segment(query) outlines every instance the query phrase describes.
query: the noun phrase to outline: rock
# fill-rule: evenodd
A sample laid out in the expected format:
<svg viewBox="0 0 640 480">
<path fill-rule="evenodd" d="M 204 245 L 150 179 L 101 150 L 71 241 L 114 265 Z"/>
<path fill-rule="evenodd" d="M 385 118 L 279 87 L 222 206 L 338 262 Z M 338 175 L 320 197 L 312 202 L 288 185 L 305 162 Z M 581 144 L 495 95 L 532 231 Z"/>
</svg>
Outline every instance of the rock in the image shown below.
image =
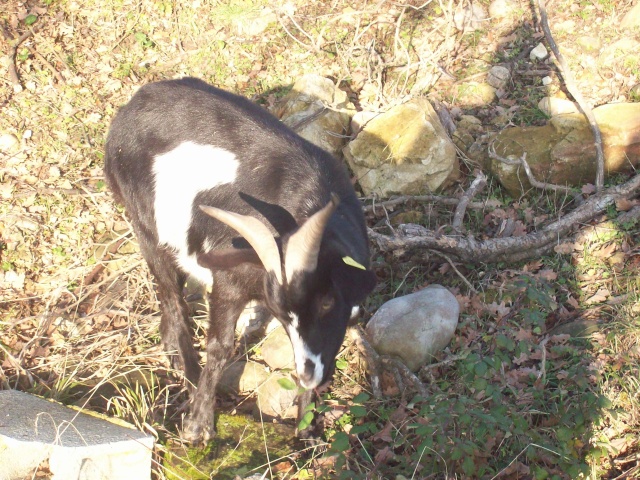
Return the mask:
<svg viewBox="0 0 640 480">
<path fill-rule="evenodd" d="M 283 327 L 280 326 L 272 331 L 266 338 L 261 347 L 260 351 L 263 359 L 271 369 L 276 370 L 284 368 L 295 368 L 295 363 L 293 349 L 289 338 Z"/>
<path fill-rule="evenodd" d="M 542 78 L 542 82 L 543 86 L 548 86 L 552 84 L 553 83 L 553 79 L 550 76 L 546 76 Z"/>
<path fill-rule="evenodd" d="M 364 110 L 355 113 L 351 120 L 351 128 L 352 136 L 356 136 L 365 126 L 371 120 L 380 114 L 377 112 L 372 112 Z"/>
<path fill-rule="evenodd" d="M 612 63 L 623 61 L 629 55 L 639 51 L 640 49 L 640 41 L 626 37 L 618 40 L 602 49 L 602 51 L 598 58 L 598 64 L 607 68 L 611 68 Z"/>
<path fill-rule="evenodd" d="M 578 46 L 580 46 L 585 53 L 595 53 L 599 52 L 602 47 L 601 41 L 598 37 L 586 36 L 582 36 L 577 38 L 576 42 Z"/>
<path fill-rule="evenodd" d="M 483 129 L 482 122 L 476 117 L 469 115 L 462 115 L 456 124 L 456 130 L 452 135 L 455 145 L 461 150 L 467 153 L 472 145 L 473 145 L 477 137 L 483 134 Z"/>
<path fill-rule="evenodd" d="M 550 183 L 579 187 L 586 183 L 593 182 L 595 177 L 595 162 L 596 154 L 591 130 L 581 114 L 555 115 L 547 125 L 539 127 L 516 127 L 505 129 L 497 135 L 495 145 L 497 154 L 504 157 L 520 158 L 523 152 L 527 152 L 527 160 L 536 179 Z M 593 111 L 602 133 L 606 176 L 628 172 L 640 166 L 640 103 L 621 103 L 600 106 Z M 491 160 L 491 169 L 505 189 L 514 197 L 518 197 L 530 188 L 526 175 L 520 167 L 508 166 L 496 160 Z"/>
<path fill-rule="evenodd" d="M 222 374 L 218 387 L 222 393 L 240 394 L 244 395 L 251 394 L 267 381 L 269 374 L 266 370 L 266 367 L 256 362 L 250 361 L 246 362 L 242 361 L 237 361 L 225 367 Z"/>
<path fill-rule="evenodd" d="M 6 154 L 10 154 L 15 153 L 20 150 L 20 142 L 16 136 L 12 134 L 8 133 L 3 133 L 5 134 L 0 135 L 0 151 Z"/>
<path fill-rule="evenodd" d="M 261 34 L 271 25 L 277 23 L 277 14 L 270 8 L 266 7 L 261 9 L 248 9 L 241 15 L 234 19 L 234 25 L 238 35 L 253 37 Z"/>
<path fill-rule="evenodd" d="M 516 5 L 515 3 L 509 0 L 493 0 L 489 7 L 489 15 L 492 19 L 496 19 L 503 18 L 510 16 L 515 11 Z"/>
<path fill-rule="evenodd" d="M 458 323 L 459 305 L 454 295 L 441 285 L 431 285 L 415 293 L 394 299 L 381 306 L 366 326 L 366 332 L 377 353 L 398 356 L 414 372 L 431 360 L 434 356 L 448 345 L 452 338 Z"/>
<path fill-rule="evenodd" d="M 479 107 L 487 105 L 493 102 L 496 98 L 496 89 L 487 83 L 468 82 L 457 85 L 456 99 L 456 103 L 469 107 Z"/>
<path fill-rule="evenodd" d="M 273 373 L 257 390 L 257 405 L 262 414 L 280 419 L 289 418 L 296 418 L 297 414 L 297 406 L 296 402 L 297 394 L 297 388 L 290 390 L 283 387 L 278 381 L 282 379 L 286 379 L 288 383 L 295 383 L 290 376 L 279 373 Z"/>
<path fill-rule="evenodd" d="M 386 197 L 393 193 L 410 194 L 418 194 L 436 190 L 445 186 L 459 175 L 455 146 L 446 133 L 434 109 L 426 98 L 416 98 L 409 102 L 395 107 L 369 121 L 361 132 L 343 149 L 345 157 L 358 179 L 365 195 L 374 194 Z"/>
<path fill-rule="evenodd" d="M 351 116 L 355 113 L 355 107 L 349 102 L 345 92 L 337 88 L 331 80 L 316 74 L 307 74 L 298 80 L 294 85 L 292 91 L 282 100 L 282 105 L 278 110 L 278 115 L 285 124 L 295 130 L 299 135 L 335 156 L 340 156 L 348 133 Z"/>
<path fill-rule="evenodd" d="M 454 14 L 454 23 L 457 30 L 467 32 L 477 30 L 483 28 L 488 20 L 488 16 L 483 6 L 477 3 L 470 6 L 461 7 L 457 8 Z"/>
<path fill-rule="evenodd" d="M 538 103 L 538 108 L 550 117 L 552 116 L 568 114 L 580 113 L 577 103 L 572 102 L 569 100 L 552 97 L 543 97 Z"/>
<path fill-rule="evenodd" d="M 638 3 L 626 13 L 621 22 L 621 27 L 627 29 L 632 29 L 636 27 L 640 27 L 640 3 Z"/>
<path fill-rule="evenodd" d="M 543 60 L 548 56 L 548 52 L 544 44 L 540 43 L 535 47 L 535 48 L 531 50 L 530 55 L 530 59 L 533 61 L 538 61 Z"/>
<path fill-rule="evenodd" d="M 487 79 L 487 83 L 493 87 L 497 89 L 501 89 L 505 87 L 508 83 L 511 77 L 509 69 L 503 66 L 494 66 L 489 70 Z"/>
</svg>

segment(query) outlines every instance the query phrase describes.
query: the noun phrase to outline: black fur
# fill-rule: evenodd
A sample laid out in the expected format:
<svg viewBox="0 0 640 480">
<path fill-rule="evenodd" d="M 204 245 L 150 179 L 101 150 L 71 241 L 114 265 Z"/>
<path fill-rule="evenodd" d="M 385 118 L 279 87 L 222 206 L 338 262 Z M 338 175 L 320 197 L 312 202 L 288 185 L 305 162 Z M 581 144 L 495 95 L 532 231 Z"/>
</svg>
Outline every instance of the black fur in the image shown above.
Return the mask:
<svg viewBox="0 0 640 480">
<path fill-rule="evenodd" d="M 368 242 L 362 210 L 344 166 L 329 154 L 298 136 L 265 110 L 246 99 L 215 88 L 197 79 L 185 78 L 154 83 L 142 87 L 113 120 L 106 144 L 105 172 L 108 183 L 117 200 L 124 205 L 136 231 L 142 252 L 157 282 L 162 311 L 161 332 L 166 350 L 177 352 L 176 360 L 184 367 L 187 379 L 197 387 L 184 431 L 185 438 L 195 442 L 209 439 L 214 434 L 213 415 L 215 389 L 222 370 L 233 349 L 235 324 L 246 303 L 253 299 L 263 302 L 282 323 L 291 321 L 289 313 L 294 312 L 299 318 L 299 334 L 315 353 L 321 353 L 327 381 L 333 370 L 334 360 L 344 336 L 352 307 L 361 302 L 374 286 L 375 278 L 371 272 L 346 265 L 341 259 L 348 255 L 367 268 L 369 264 Z M 193 343 L 187 307 L 181 293 L 187 274 L 179 268 L 171 250 L 160 244 L 155 223 L 153 158 L 172 150 L 185 141 L 218 147 L 232 152 L 240 163 L 235 182 L 200 192 L 194 200 L 187 243 L 190 254 L 197 255 L 199 264 L 215 270 L 215 283 L 209 298 L 209 324 L 206 365 L 201 373 Z M 271 226 L 281 248 L 285 246 L 289 235 L 310 216 L 328 203 L 333 192 L 339 196 L 340 204 L 330 220 L 323 238 L 316 272 L 297 275 L 281 286 L 273 274 L 266 274 L 254 252 L 235 231 L 200 211 L 198 205 L 207 205 L 246 215 L 252 215 Z M 216 246 L 214 253 L 202 251 L 206 238 Z"/>
</svg>

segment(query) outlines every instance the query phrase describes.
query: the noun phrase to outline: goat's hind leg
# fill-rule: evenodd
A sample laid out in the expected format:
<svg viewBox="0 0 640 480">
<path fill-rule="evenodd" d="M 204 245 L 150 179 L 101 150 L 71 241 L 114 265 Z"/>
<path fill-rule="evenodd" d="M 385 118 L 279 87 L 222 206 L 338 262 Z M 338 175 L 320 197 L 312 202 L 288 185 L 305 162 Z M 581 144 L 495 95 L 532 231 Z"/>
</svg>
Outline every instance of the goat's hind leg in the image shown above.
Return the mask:
<svg viewBox="0 0 640 480">
<path fill-rule="evenodd" d="M 158 295 L 162 312 L 160 328 L 161 337 L 165 350 L 171 357 L 172 365 L 176 367 L 182 367 L 187 381 L 189 390 L 193 391 L 198 382 L 200 373 L 199 358 L 193 346 L 193 332 L 192 323 L 189 317 L 189 310 L 183 295 L 183 291 L 186 275 L 179 270 L 172 254 L 160 246 L 152 252 L 148 252 L 142 247 L 143 253 L 158 285 Z"/>
</svg>

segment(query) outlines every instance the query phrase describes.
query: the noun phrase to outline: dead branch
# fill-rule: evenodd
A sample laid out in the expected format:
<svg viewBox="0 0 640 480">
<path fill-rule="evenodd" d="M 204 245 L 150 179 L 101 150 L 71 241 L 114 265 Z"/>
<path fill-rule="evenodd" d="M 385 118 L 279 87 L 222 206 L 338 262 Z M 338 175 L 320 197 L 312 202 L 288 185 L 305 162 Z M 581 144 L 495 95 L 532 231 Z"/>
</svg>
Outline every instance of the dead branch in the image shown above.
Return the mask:
<svg viewBox="0 0 640 480">
<path fill-rule="evenodd" d="M 416 196 L 404 195 L 388 200 L 374 203 L 363 207 L 365 213 L 375 212 L 376 207 L 390 207 L 410 202 L 426 202 L 439 203 L 447 205 L 457 206 L 460 202 L 459 198 L 434 195 L 424 195 Z M 486 202 L 470 202 L 467 205 L 467 209 L 482 209 L 493 206 Z"/>
<path fill-rule="evenodd" d="M 470 186 L 461 197 L 455 211 L 452 226 L 455 230 L 459 230 L 461 226 L 469 203 L 487 184 L 487 179 L 481 170 L 478 170 L 475 175 L 475 179 Z"/>
<path fill-rule="evenodd" d="M 503 261 L 513 262 L 539 256 L 548 252 L 576 225 L 588 222 L 618 200 L 632 198 L 640 193 L 640 173 L 623 184 L 611 187 L 591 197 L 576 209 L 538 231 L 519 237 L 496 238 L 485 240 L 478 240 L 471 236 L 447 236 L 418 225 L 411 224 L 401 225 L 398 229 L 401 235 L 383 235 L 371 229 L 368 230 L 370 238 L 375 241 L 382 251 L 398 254 L 432 249 L 447 254 L 456 259 L 473 263 L 491 263 Z"/>
<path fill-rule="evenodd" d="M 545 0 L 538 0 L 541 25 L 548 43 L 557 60 L 558 66 L 566 87 L 570 94 L 572 95 L 588 121 L 594 136 L 594 142 L 596 149 L 596 174 L 595 185 L 598 192 L 602 191 L 604 184 L 604 157 L 601 132 L 591 109 L 587 104 L 579 89 L 577 88 L 573 75 L 559 49 L 554 39 L 549 26 L 545 3 Z"/>
<path fill-rule="evenodd" d="M 41 54 L 37 51 L 31 47 L 27 46 L 27 49 L 35 56 L 39 59 L 41 63 L 49 69 L 55 77 L 58 84 L 64 84 L 66 83 L 60 72 Z"/>
<path fill-rule="evenodd" d="M 508 165 L 513 165 L 522 166 L 524 169 L 530 184 L 535 188 L 564 192 L 565 193 L 571 193 L 572 188 L 567 186 L 552 184 L 539 181 L 535 178 L 531 169 L 526 159 L 526 153 L 525 151 L 519 159 L 511 159 L 502 157 L 496 154 L 494 145 L 495 140 L 488 145 L 488 155 L 492 158 Z"/>
<path fill-rule="evenodd" d="M 399 386 L 405 383 L 411 384 L 418 393 L 424 398 L 429 398 L 429 392 L 424 384 L 402 361 L 397 358 L 388 356 L 381 356 L 384 365 L 392 368 L 404 381 L 399 384 Z"/>
<path fill-rule="evenodd" d="M 380 382 L 380 376 L 382 369 L 380 357 L 367 340 L 361 328 L 357 326 L 356 327 L 348 329 L 348 334 L 350 338 L 356 345 L 366 362 L 374 398 L 382 398 L 382 394 Z"/>
<path fill-rule="evenodd" d="M 10 79 L 14 85 L 20 85 L 20 79 L 15 62 L 17 51 L 19 47 L 25 40 L 29 38 L 33 35 L 33 31 L 29 29 L 29 31 L 20 36 L 13 44 L 9 52 L 9 75 Z"/>
</svg>

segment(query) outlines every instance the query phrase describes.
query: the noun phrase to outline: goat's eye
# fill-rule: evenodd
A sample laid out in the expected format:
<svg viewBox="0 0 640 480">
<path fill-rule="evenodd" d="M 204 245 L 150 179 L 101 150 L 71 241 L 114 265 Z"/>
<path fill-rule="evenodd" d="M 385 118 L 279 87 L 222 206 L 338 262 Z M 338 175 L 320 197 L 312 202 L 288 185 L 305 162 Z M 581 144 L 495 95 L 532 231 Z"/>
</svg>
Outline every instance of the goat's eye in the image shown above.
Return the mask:
<svg viewBox="0 0 640 480">
<path fill-rule="evenodd" d="M 334 304 L 335 303 L 333 298 L 331 297 L 325 297 L 322 302 L 321 305 L 321 309 L 323 312 L 327 312 L 333 308 Z"/>
</svg>

